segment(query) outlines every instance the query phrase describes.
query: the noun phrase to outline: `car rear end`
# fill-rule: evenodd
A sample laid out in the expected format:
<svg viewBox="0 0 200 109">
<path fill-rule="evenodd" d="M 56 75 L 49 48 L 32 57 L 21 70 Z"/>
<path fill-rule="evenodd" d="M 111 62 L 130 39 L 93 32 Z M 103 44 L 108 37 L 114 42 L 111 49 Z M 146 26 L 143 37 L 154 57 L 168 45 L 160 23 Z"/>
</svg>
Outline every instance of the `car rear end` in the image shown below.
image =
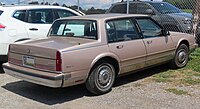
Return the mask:
<svg viewBox="0 0 200 109">
<path fill-rule="evenodd" d="M 3 66 L 5 73 L 23 80 L 42 85 L 56 88 L 57 87 L 62 87 L 62 86 L 64 75 L 63 76 L 62 69 L 62 63 L 61 54 L 59 51 L 59 50 L 48 48 L 44 48 L 35 46 L 16 44 L 11 44 L 9 48 L 8 61 L 8 63 L 3 64 Z M 70 75 L 65 75 L 65 76 L 69 76 L 70 78 Z"/>
<path fill-rule="evenodd" d="M 19 37 L 23 37 L 23 36 L 21 33 L 20 36 L 15 35 L 18 34 L 24 31 L 23 26 L 23 24 L 12 17 L 13 14 L 16 9 L 14 8 L 16 7 L 3 6 L 1 7 L 0 8 L 0 40 L 1 38 L 0 43 L 0 61 L 7 61 L 7 57 L 8 49 L 10 43 L 14 43 Z M 17 30 L 18 28 L 18 32 Z"/>
<path fill-rule="evenodd" d="M 4 15 L 2 14 L 6 14 L 5 13 L 2 7 L 0 7 L 0 38 L 1 36 L 0 45 L 0 61 L 6 61 L 7 59 L 6 54 L 7 56 L 6 52 L 7 53 L 5 48 L 7 48 L 5 43 L 4 42 L 5 38 L 3 38 L 7 35 L 6 30 L 6 25 L 3 19 L 5 18 L 1 17 Z"/>
</svg>

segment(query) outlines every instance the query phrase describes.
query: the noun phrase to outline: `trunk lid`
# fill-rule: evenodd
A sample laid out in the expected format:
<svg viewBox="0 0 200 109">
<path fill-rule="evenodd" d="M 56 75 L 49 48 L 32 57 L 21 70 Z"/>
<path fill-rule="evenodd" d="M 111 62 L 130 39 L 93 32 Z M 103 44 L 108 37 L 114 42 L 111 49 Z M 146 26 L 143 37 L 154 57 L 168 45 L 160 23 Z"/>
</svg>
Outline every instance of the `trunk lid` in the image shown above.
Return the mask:
<svg viewBox="0 0 200 109">
<path fill-rule="evenodd" d="M 52 71 L 56 71 L 56 67 L 58 59 L 56 58 L 62 58 L 61 53 L 59 57 L 57 53 L 63 49 L 69 48 L 86 43 L 90 42 L 93 40 L 84 39 L 64 38 L 60 38 L 52 37 L 54 38 L 50 38 L 38 40 L 27 41 L 23 43 L 19 44 L 11 44 L 9 50 L 9 62 L 15 64 L 23 66 L 28 67 L 45 70 Z"/>
</svg>

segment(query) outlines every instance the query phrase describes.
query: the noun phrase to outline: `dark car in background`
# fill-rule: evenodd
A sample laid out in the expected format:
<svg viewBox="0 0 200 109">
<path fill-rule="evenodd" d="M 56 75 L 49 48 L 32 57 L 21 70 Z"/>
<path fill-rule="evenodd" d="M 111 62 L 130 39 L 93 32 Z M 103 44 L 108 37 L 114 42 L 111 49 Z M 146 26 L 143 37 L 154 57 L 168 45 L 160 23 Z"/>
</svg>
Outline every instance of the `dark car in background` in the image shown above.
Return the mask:
<svg viewBox="0 0 200 109">
<path fill-rule="evenodd" d="M 165 2 L 147 1 L 130 1 L 129 8 L 129 14 L 145 14 L 149 15 L 155 20 L 159 23 L 166 29 L 170 31 L 182 32 L 186 33 L 190 33 L 192 29 L 192 14 L 183 12 L 183 11 L 169 3 Z M 127 13 L 127 2 L 119 2 L 113 4 L 106 13 Z"/>
</svg>

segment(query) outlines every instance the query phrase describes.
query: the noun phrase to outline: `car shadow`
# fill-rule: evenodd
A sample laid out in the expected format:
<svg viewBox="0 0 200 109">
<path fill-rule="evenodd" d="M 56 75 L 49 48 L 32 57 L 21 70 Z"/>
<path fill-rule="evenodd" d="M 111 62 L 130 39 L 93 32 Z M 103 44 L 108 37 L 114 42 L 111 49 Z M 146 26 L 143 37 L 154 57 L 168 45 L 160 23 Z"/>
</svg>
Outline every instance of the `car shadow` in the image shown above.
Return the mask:
<svg viewBox="0 0 200 109">
<path fill-rule="evenodd" d="M 1 87 L 16 94 L 32 100 L 49 105 L 61 104 L 62 103 L 70 101 L 87 96 L 95 96 L 88 92 L 84 84 L 70 87 L 64 88 L 60 88 L 56 89 L 42 86 L 38 85 L 23 81 L 18 81 L 10 83 L 9 83 Z M 167 70 L 169 70 L 169 68 L 165 66 L 167 65 L 161 65 L 163 66 L 155 67 L 150 69 L 135 73 L 131 74 L 121 77 L 117 78 L 115 82 L 114 87 L 118 87 L 118 86 L 122 85 L 139 80 Z"/>
<path fill-rule="evenodd" d="M 50 105 L 60 104 L 66 102 L 86 96 L 90 94 L 86 89 L 85 85 L 80 85 L 64 88 L 51 88 L 34 84 L 24 81 L 16 81 L 18 82 L 9 83 L 4 86 L 2 86 L 3 88 L 16 94 L 32 100 L 45 104 Z"/>
</svg>

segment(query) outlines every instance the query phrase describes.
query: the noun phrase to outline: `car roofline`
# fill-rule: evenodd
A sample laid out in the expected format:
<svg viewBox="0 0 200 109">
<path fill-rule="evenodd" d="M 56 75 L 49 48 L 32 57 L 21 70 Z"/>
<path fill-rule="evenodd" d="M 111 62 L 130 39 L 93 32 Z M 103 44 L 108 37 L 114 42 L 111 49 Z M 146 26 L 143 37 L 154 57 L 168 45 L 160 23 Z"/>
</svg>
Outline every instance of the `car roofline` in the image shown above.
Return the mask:
<svg viewBox="0 0 200 109">
<path fill-rule="evenodd" d="M 16 10 L 20 10 L 27 9 L 25 10 L 34 9 L 42 9 L 40 8 L 45 9 L 50 9 L 48 8 L 53 9 L 63 9 L 71 11 L 80 15 L 86 15 L 84 13 L 67 7 L 58 6 L 46 5 L 4 5 L 0 7 L 0 9 L 4 11 L 7 10 L 11 11 L 12 9 L 12 11 Z"/>
<path fill-rule="evenodd" d="M 150 16 L 142 14 L 99 14 L 97 15 L 91 15 L 79 16 L 75 16 L 63 18 L 57 19 L 60 20 L 97 20 L 95 21 L 100 20 L 108 20 L 122 18 L 127 18 L 134 17 L 132 18 L 137 17 L 150 17 Z"/>
</svg>

